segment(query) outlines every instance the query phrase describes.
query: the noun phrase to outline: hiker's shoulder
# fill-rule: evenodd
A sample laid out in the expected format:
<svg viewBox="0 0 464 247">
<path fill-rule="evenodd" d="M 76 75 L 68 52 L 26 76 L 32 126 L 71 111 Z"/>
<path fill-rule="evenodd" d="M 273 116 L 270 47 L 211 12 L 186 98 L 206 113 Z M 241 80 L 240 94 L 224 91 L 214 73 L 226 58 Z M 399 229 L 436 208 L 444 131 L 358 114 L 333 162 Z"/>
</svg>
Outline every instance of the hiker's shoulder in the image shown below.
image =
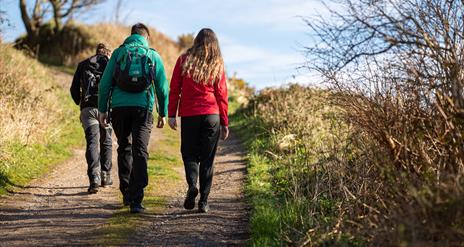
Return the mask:
<svg viewBox="0 0 464 247">
<path fill-rule="evenodd" d="M 78 64 L 78 66 L 83 66 L 89 63 L 91 57 L 89 57 L 85 59 L 80 61 Z"/>
<path fill-rule="evenodd" d="M 159 52 L 154 48 L 150 47 L 148 47 L 149 51 L 151 54 L 159 56 Z"/>
<path fill-rule="evenodd" d="M 126 45 L 122 44 L 121 45 L 117 47 L 117 48 L 113 50 L 112 55 L 117 55 L 121 50 L 125 48 L 125 46 Z"/>
<path fill-rule="evenodd" d="M 161 60 L 161 57 L 159 52 L 155 49 L 151 47 L 150 46 L 148 51 L 150 56 L 152 56 L 154 59 Z"/>
</svg>

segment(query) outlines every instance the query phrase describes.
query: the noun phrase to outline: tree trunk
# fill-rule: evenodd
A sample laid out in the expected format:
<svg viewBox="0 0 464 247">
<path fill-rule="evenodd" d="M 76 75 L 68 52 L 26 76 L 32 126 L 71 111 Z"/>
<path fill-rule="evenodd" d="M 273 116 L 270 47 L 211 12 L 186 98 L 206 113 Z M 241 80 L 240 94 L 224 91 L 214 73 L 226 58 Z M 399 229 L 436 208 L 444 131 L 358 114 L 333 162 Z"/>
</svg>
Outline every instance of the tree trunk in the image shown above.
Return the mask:
<svg viewBox="0 0 464 247">
<path fill-rule="evenodd" d="M 54 27 L 54 33 L 57 34 L 61 29 L 61 10 L 61 6 L 62 6 L 60 2 L 55 0 L 51 0 L 50 2 L 52 6 L 53 10 L 53 18 L 55 26 Z"/>
<path fill-rule="evenodd" d="M 33 36 L 33 34 L 35 33 L 35 29 L 34 31 L 33 28 L 32 22 L 27 12 L 27 8 L 26 1 L 24 0 L 20 0 L 19 3 L 19 5 L 21 13 L 21 17 L 28 35 L 29 36 Z"/>
</svg>

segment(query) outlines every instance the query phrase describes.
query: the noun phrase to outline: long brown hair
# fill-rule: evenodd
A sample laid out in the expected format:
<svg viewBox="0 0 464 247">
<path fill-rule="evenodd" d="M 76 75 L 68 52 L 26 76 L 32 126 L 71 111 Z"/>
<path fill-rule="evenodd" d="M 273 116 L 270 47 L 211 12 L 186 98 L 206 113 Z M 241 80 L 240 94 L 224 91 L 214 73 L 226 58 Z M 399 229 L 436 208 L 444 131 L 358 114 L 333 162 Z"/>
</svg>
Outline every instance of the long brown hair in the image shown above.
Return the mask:
<svg viewBox="0 0 464 247">
<path fill-rule="evenodd" d="M 182 69 L 182 76 L 189 75 L 195 82 L 205 84 L 214 84 L 220 80 L 224 69 L 224 64 L 220 49 L 218 40 L 213 30 L 206 28 L 202 28 L 195 38 L 192 47 L 186 51 L 186 59 L 183 64 Z"/>
</svg>

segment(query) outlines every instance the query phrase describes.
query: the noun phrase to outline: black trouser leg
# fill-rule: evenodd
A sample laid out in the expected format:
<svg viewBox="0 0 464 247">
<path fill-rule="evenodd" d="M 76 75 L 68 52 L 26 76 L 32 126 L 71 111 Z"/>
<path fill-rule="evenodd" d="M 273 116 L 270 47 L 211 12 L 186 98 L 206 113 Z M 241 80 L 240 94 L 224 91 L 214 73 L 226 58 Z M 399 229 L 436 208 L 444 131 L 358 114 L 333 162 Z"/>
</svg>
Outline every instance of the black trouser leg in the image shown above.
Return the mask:
<svg viewBox="0 0 464 247">
<path fill-rule="evenodd" d="M 200 150 L 200 131 L 201 127 L 200 124 L 199 117 L 181 117 L 181 152 L 184 165 L 187 183 L 189 188 L 196 187 L 197 182 L 199 174 Z"/>
<path fill-rule="evenodd" d="M 91 184 L 94 183 L 100 183 L 100 170 L 99 149 L 98 151 L 99 145 L 99 125 L 91 125 L 85 129 L 86 147 L 86 151 L 85 155 L 88 166 L 87 173 Z"/>
<path fill-rule="evenodd" d="M 220 124 L 218 115 L 200 115 L 202 116 L 186 117 L 182 117 L 181 128 L 181 133 L 182 145 L 181 150 L 185 168 L 186 170 L 186 175 L 189 186 L 196 185 L 197 178 L 200 177 L 200 192 L 202 201 L 206 201 L 210 192 L 213 176 L 213 163 L 219 137 Z"/>
<path fill-rule="evenodd" d="M 123 194 L 128 191 L 130 199 L 133 203 L 141 203 L 144 196 L 143 190 L 148 184 L 147 162 L 148 158 L 148 144 L 153 123 L 153 114 L 144 109 L 133 107 L 125 108 L 114 108 L 112 114 L 112 120 L 113 126 L 118 142 L 118 163 L 120 183 L 120 189 Z"/>
<path fill-rule="evenodd" d="M 111 171 L 112 167 L 112 136 L 111 138 L 112 129 L 110 128 L 104 128 L 100 126 L 100 157 L 101 171 L 109 173 Z"/>
<path fill-rule="evenodd" d="M 213 178 L 213 164 L 217 148 L 219 138 L 220 126 L 220 120 L 218 115 L 208 115 L 204 118 L 200 135 L 201 148 L 200 159 L 200 201 L 206 202 L 208 198 L 212 184 Z"/>
<path fill-rule="evenodd" d="M 112 123 L 117 140 L 118 144 L 117 152 L 118 170 L 118 175 L 120 183 L 120 190 L 124 195 L 127 191 L 129 187 L 130 176 L 132 168 L 133 159 L 132 158 L 132 142 L 131 133 L 132 125 L 131 127 L 130 117 L 126 112 L 113 109 L 112 116 Z"/>
<path fill-rule="evenodd" d="M 129 190 L 131 197 L 132 201 L 137 204 L 142 202 L 144 195 L 144 189 L 148 184 L 147 160 L 149 159 L 148 147 L 151 131 L 153 123 L 153 118 L 152 113 L 142 109 L 134 112 L 133 119 L 134 123 L 132 126 L 132 133 L 133 143 L 132 147 L 133 163 L 131 174 L 131 179 L 129 185 Z"/>
</svg>

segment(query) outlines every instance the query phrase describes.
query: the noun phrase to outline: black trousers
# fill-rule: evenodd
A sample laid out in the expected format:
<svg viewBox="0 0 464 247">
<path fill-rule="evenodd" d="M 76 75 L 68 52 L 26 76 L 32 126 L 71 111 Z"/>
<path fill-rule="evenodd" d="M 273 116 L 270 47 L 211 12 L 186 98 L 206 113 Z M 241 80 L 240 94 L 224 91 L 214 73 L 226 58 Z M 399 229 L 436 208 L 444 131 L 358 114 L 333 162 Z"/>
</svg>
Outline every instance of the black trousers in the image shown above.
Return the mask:
<svg viewBox="0 0 464 247">
<path fill-rule="evenodd" d="M 90 126 L 85 129 L 86 147 L 86 151 L 85 155 L 88 166 L 87 174 L 91 183 L 101 183 L 101 172 L 105 172 L 110 173 L 112 166 L 112 149 L 111 128 L 102 128 L 99 124 L 95 124 Z"/>
<path fill-rule="evenodd" d="M 189 188 L 196 187 L 198 177 L 199 177 L 200 191 L 200 201 L 207 201 L 211 188 L 213 177 L 213 164 L 219 139 L 220 125 L 219 115 L 198 115 L 200 116 L 184 117 L 181 118 L 181 151 L 185 169 L 186 177 Z"/>
<path fill-rule="evenodd" d="M 147 161 L 149 156 L 148 151 L 148 145 L 153 124 L 153 114 L 144 108 L 134 107 L 119 107 L 112 110 L 112 123 L 118 143 L 118 147 L 117 151 L 118 155 L 118 163 L 120 186 L 121 193 L 134 203 L 141 203 L 144 196 L 144 189 L 148 184 Z"/>
</svg>

